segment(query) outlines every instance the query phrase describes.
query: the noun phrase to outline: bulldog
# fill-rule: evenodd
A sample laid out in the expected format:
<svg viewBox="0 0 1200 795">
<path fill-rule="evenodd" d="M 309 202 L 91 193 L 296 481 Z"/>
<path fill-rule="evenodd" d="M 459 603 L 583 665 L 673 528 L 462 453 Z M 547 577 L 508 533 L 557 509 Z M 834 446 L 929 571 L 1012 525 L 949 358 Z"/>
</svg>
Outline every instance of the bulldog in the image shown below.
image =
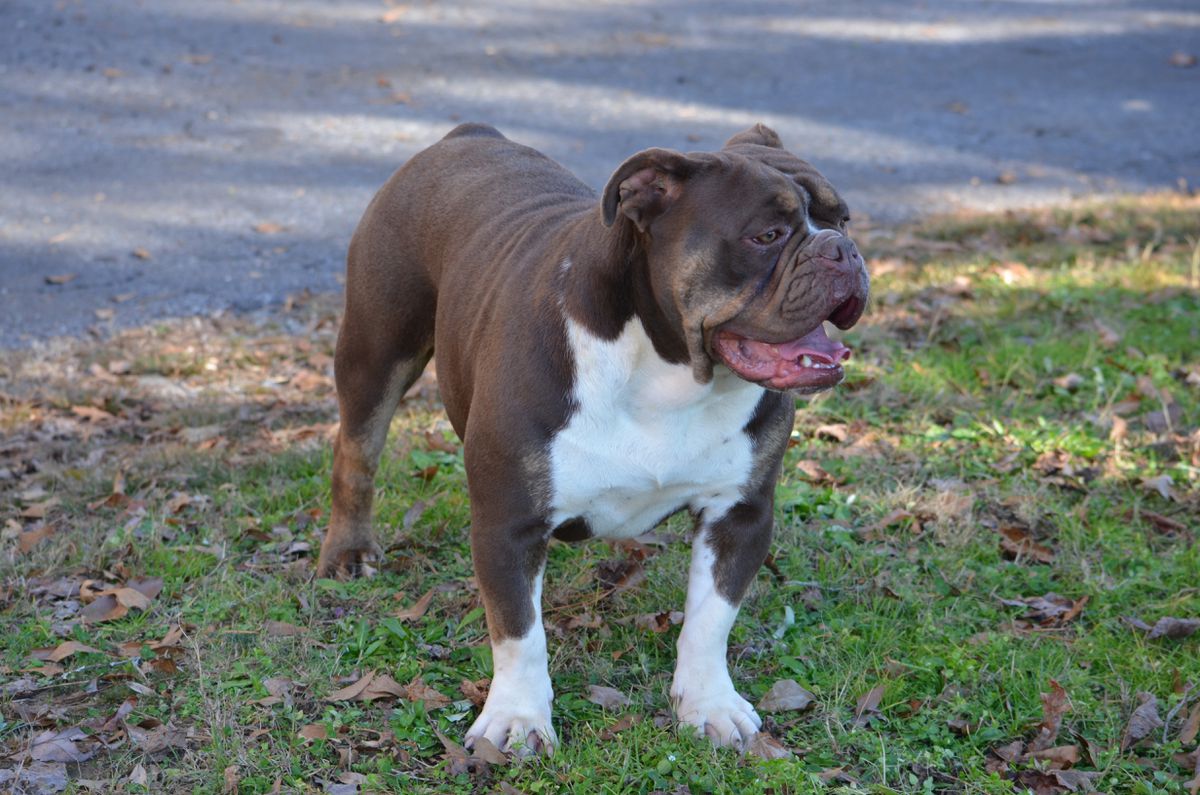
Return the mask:
<svg viewBox="0 0 1200 795">
<path fill-rule="evenodd" d="M 734 687 L 726 662 L 726 641 L 741 601 L 768 551 L 773 525 L 773 493 L 794 419 L 795 397 L 838 385 L 849 350 L 826 334 L 825 322 L 845 330 L 859 320 L 870 286 L 863 259 L 846 233 L 848 207 L 814 167 L 784 149 L 777 134 L 761 124 L 735 136 L 718 152 L 689 154 L 655 147 L 635 154 L 618 167 L 599 197 L 573 175 L 537 151 L 511 141 L 490 126 L 463 124 L 401 167 L 372 199 L 349 245 L 344 318 L 334 358 L 341 423 L 335 443 L 331 519 L 318 562 L 319 576 L 351 576 L 380 551 L 371 530 L 374 475 L 396 405 L 436 352 L 439 389 L 451 424 L 463 442 L 471 510 L 470 544 L 493 651 L 494 675 L 485 705 L 465 736 L 468 747 L 484 736 L 502 750 L 553 751 L 552 690 L 540 603 L 547 546 L 553 537 L 568 542 L 636 537 L 680 510 L 695 518 L 685 609 L 670 695 L 677 719 L 723 745 L 744 746 L 761 727 L 760 717 Z"/>
</svg>

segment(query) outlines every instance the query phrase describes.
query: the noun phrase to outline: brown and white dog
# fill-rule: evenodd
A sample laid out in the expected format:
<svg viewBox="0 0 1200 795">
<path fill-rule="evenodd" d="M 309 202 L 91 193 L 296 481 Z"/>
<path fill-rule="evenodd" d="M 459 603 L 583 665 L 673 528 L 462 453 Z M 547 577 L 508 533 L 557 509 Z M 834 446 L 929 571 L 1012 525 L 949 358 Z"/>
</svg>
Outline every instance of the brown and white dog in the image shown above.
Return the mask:
<svg viewBox="0 0 1200 795">
<path fill-rule="evenodd" d="M 774 131 L 760 125 L 735 136 L 719 152 L 686 154 L 659 148 L 637 153 L 616 169 L 600 198 L 555 162 L 483 125 L 465 124 L 411 159 L 378 191 L 356 230 L 349 249 L 345 315 L 336 350 L 336 378 L 341 417 L 333 470 L 333 512 L 317 568 L 322 576 L 353 574 L 379 549 L 370 530 L 374 476 L 394 409 L 436 351 L 439 388 L 451 423 L 463 442 L 471 509 L 471 547 L 493 648 L 494 674 L 487 702 L 466 736 L 468 746 L 484 736 L 503 749 L 552 749 L 551 689 L 540 603 L 546 548 L 552 536 L 567 541 L 638 536 L 680 510 L 696 518 L 687 597 L 670 695 L 679 721 L 706 734 L 717 744 L 741 746 L 757 732 L 762 721 L 735 689 L 726 664 L 726 642 L 741 600 L 767 553 L 773 525 L 773 493 L 794 417 L 794 395 L 824 390 L 841 382 L 848 349 L 826 336 L 824 321 L 845 329 L 857 322 L 868 296 L 868 276 L 861 256 L 846 234 L 847 208 L 834 189 L 811 165 L 786 151 Z"/>
</svg>

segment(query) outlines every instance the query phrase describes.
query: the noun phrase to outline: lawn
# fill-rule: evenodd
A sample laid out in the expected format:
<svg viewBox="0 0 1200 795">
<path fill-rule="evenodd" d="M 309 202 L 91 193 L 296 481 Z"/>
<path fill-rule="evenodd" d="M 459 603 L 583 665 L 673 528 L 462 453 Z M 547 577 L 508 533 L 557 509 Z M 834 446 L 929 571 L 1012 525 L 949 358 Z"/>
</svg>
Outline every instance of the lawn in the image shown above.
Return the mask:
<svg viewBox="0 0 1200 795">
<path fill-rule="evenodd" d="M 339 306 L 336 296 L 298 296 L 275 312 L 180 321 L 0 355 L 0 792 L 18 778 L 29 792 L 766 793 L 1192 793 L 1200 787 L 1200 199 L 1166 194 L 1002 216 L 966 216 L 855 233 L 873 271 L 873 306 L 846 339 L 856 352 L 840 389 L 802 403 L 776 498 L 777 537 L 731 635 L 730 666 L 742 692 L 757 705 L 774 687 L 793 696 L 761 707 L 768 736 L 744 756 L 675 732 L 667 698 L 686 576 L 688 524 L 677 516 L 637 542 L 551 546 L 544 597 L 560 748 L 550 759 L 472 758 L 459 745 L 486 692 L 491 657 L 467 545 L 468 512 L 462 457 L 427 374 L 399 409 L 381 470 L 376 525 L 388 554 L 373 576 L 347 583 L 312 578 L 327 513 L 331 431 L 336 420 L 331 374 Z"/>
</svg>

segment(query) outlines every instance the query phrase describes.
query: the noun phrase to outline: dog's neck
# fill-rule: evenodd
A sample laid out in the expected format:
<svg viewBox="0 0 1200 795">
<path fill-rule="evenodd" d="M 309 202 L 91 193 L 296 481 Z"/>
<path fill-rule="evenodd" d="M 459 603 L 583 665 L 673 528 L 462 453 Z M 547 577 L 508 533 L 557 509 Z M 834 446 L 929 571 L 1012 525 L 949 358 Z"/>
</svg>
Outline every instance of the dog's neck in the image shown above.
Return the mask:
<svg viewBox="0 0 1200 795">
<path fill-rule="evenodd" d="M 652 283 L 645 236 L 627 219 L 620 217 L 610 228 L 603 225 L 599 207 L 576 220 L 577 234 L 572 235 L 573 246 L 562 254 L 562 288 L 565 308 L 573 320 L 601 339 L 616 339 L 634 316 L 640 320 L 658 355 L 668 363 L 685 363 L 689 360 L 687 346 L 681 333 L 679 319 L 663 306 L 665 296 L 659 296 Z"/>
</svg>

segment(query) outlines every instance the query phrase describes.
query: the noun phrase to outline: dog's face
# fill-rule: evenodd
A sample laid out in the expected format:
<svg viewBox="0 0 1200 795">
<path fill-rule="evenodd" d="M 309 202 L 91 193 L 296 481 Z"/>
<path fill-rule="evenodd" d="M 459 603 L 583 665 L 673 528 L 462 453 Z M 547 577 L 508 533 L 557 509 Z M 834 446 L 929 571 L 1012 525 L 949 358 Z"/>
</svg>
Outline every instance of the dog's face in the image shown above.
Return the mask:
<svg viewBox="0 0 1200 795">
<path fill-rule="evenodd" d="M 696 380 L 709 381 L 715 364 L 722 363 L 738 376 L 771 389 L 812 393 L 834 386 L 845 377 L 841 365 L 851 352 L 825 335 L 824 321 L 848 329 L 863 314 L 870 284 L 863 260 L 846 232 L 848 209 L 830 183 L 809 164 L 783 149 L 775 133 L 760 125 L 735 137 L 718 153 L 685 154 L 655 148 L 633 156 L 615 172 L 602 197 L 606 223 L 623 214 L 637 226 L 646 253 L 655 301 L 686 343 Z"/>
</svg>

